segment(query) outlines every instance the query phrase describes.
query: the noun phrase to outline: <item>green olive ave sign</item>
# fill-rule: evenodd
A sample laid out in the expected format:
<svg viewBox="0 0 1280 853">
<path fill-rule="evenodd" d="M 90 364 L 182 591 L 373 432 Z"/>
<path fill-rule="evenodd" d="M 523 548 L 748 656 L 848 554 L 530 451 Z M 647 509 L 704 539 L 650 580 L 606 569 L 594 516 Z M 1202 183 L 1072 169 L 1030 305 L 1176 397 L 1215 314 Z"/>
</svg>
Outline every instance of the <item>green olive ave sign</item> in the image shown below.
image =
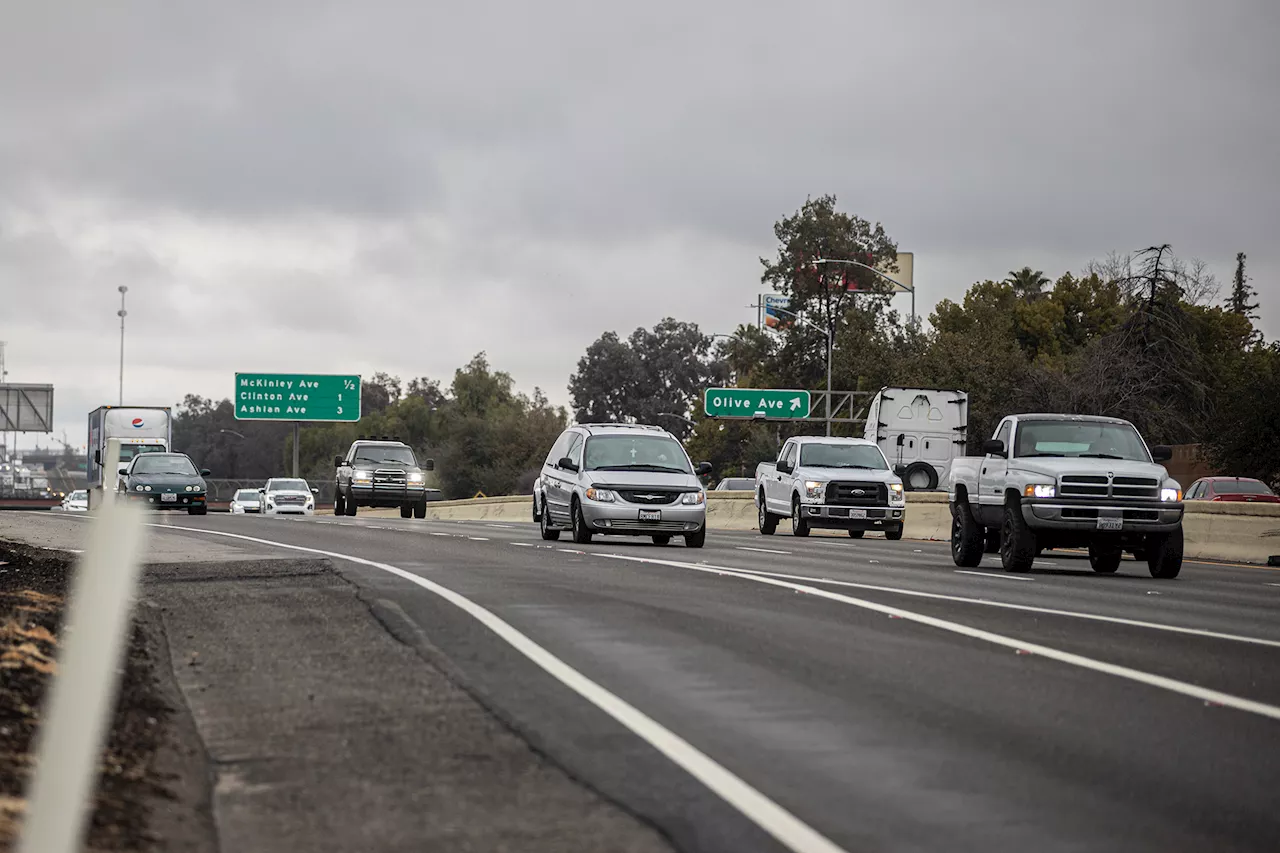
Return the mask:
<svg viewBox="0 0 1280 853">
<path fill-rule="evenodd" d="M 704 410 L 707 416 L 713 418 L 744 418 L 787 419 L 802 420 L 809 416 L 811 404 L 810 392 L 802 390 L 723 388 L 711 388 L 706 390 L 704 398 Z"/>
<path fill-rule="evenodd" d="M 361 417 L 361 378 L 357 375 L 337 375 L 236 373 L 234 394 L 235 419 L 301 422 L 356 422 Z"/>
</svg>

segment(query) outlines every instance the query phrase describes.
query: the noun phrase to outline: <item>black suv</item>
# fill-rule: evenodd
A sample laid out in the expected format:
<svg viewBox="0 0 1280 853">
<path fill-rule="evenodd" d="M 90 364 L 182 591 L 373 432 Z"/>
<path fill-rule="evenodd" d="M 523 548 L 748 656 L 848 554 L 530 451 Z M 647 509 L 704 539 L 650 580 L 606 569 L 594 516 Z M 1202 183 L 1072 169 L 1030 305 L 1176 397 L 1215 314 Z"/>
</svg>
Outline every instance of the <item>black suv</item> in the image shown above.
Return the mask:
<svg viewBox="0 0 1280 853">
<path fill-rule="evenodd" d="M 434 461 L 429 459 L 419 466 L 411 448 L 403 442 L 385 437 L 380 439 L 361 438 L 353 442 L 346 455 L 335 457 L 336 475 L 334 515 L 356 516 L 358 507 L 399 507 L 403 518 L 426 518 L 426 502 L 438 499 L 438 491 L 426 488 L 426 472 L 434 470 Z"/>
</svg>

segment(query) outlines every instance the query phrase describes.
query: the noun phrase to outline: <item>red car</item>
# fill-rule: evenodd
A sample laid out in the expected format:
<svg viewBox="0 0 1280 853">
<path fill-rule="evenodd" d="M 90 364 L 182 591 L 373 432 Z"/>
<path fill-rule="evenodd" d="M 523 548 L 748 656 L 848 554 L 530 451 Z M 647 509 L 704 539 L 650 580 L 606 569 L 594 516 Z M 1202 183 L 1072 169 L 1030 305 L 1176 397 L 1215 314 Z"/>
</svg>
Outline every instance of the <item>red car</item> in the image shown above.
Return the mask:
<svg viewBox="0 0 1280 853">
<path fill-rule="evenodd" d="M 1280 503 L 1280 498 L 1275 495 L 1267 485 L 1257 479 L 1230 477 L 1208 477 L 1197 480 L 1186 492 L 1185 500 L 1192 501 L 1196 500 L 1274 503 Z"/>
</svg>

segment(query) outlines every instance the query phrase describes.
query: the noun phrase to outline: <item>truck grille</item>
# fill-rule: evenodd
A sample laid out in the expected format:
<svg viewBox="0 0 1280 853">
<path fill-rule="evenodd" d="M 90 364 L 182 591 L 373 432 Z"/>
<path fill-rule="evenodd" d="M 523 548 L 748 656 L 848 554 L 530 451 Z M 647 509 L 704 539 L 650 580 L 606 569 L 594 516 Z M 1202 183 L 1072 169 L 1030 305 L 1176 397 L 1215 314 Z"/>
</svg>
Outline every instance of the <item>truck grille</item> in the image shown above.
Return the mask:
<svg viewBox="0 0 1280 853">
<path fill-rule="evenodd" d="M 276 495 L 273 499 L 277 506 L 294 505 L 304 505 L 306 502 L 306 498 L 300 495 Z"/>
<path fill-rule="evenodd" d="M 887 487 L 884 483 L 866 482 L 832 482 L 828 484 L 825 501 L 829 505 L 854 506 L 882 506 L 887 504 Z"/>
<path fill-rule="evenodd" d="M 645 505 L 668 505 L 673 503 L 680 497 L 680 492 L 669 492 L 656 489 L 637 489 L 635 490 L 617 490 L 617 494 L 627 503 Z"/>
<path fill-rule="evenodd" d="M 1155 479 L 1132 477 L 1118 477 L 1110 478 L 1100 475 L 1069 475 L 1061 477 L 1059 495 L 1065 497 L 1081 497 L 1135 499 L 1158 499 L 1160 483 Z"/>
<path fill-rule="evenodd" d="M 406 484 L 406 474 L 403 470 L 393 469 L 380 469 L 374 471 L 373 480 L 374 487 L 388 487 L 403 488 Z"/>
</svg>

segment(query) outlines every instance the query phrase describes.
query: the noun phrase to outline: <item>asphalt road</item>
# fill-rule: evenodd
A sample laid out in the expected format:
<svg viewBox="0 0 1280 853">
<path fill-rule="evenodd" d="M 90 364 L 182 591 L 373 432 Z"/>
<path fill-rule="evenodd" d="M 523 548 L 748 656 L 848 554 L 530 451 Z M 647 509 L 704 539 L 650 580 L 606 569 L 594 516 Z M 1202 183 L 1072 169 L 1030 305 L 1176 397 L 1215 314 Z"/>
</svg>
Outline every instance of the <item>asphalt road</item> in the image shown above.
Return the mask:
<svg viewBox="0 0 1280 853">
<path fill-rule="evenodd" d="M 392 633 L 428 654 L 534 746 L 588 785 L 661 829 L 678 849 L 714 851 L 1179 851 L 1276 850 L 1280 841 L 1280 571 L 1188 563 L 1177 581 L 1154 581 L 1141 563 L 1126 562 L 1116 576 L 1095 575 L 1080 555 L 1048 552 L 1028 576 L 1006 576 L 993 558 L 971 572 L 958 572 L 943 543 L 713 532 L 701 551 L 628 539 L 543 543 L 531 524 L 318 517 L 303 519 L 183 515 L 159 519 L 202 540 L 265 547 L 267 542 L 324 552 L 365 594 Z"/>
</svg>

